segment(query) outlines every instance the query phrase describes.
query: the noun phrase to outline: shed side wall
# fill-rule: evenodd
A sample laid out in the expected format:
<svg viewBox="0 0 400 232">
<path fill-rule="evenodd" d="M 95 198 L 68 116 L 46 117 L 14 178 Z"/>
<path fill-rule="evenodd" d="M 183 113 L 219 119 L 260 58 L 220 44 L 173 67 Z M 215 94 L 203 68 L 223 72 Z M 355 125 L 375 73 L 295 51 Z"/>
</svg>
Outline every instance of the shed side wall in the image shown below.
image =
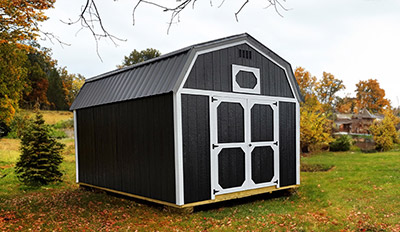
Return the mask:
<svg viewBox="0 0 400 232">
<path fill-rule="evenodd" d="M 287 102 L 279 102 L 279 137 L 280 167 L 280 186 L 282 187 L 296 184 L 296 104 Z"/>
<path fill-rule="evenodd" d="M 176 203 L 175 189 L 174 138 L 173 121 L 173 98 L 171 93 L 155 96 L 94 107 L 77 110 L 78 135 L 79 165 L 80 182 L 138 195 L 167 202 Z"/>
<path fill-rule="evenodd" d="M 268 59 L 246 44 L 235 46 L 203 54 L 198 56 L 185 84 L 184 87 L 185 88 L 220 91 L 225 92 L 233 92 L 232 87 L 232 64 L 247 66 L 261 69 L 260 70 L 260 85 L 261 95 L 285 97 L 294 98 L 284 70 L 280 67 Z M 240 57 L 239 50 L 251 52 L 251 57 L 246 58 Z"/>
<path fill-rule="evenodd" d="M 211 199 L 210 154 L 209 102 L 209 96 L 201 96 L 182 94 L 182 116 L 183 150 L 184 180 L 184 204 Z"/>
</svg>

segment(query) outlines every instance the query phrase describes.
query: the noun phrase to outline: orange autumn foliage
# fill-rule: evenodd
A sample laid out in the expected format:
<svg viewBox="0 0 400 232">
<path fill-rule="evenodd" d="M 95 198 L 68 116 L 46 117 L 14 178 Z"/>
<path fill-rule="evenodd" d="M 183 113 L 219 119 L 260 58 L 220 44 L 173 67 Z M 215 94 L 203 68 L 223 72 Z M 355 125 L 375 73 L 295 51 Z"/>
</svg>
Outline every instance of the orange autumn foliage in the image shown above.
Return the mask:
<svg viewBox="0 0 400 232">
<path fill-rule="evenodd" d="M 48 17 L 44 14 L 44 10 L 48 9 L 53 7 L 55 0 L 37 0 L 33 1 L 19 0 L 0 0 L 0 43 L 19 43 L 22 47 L 25 44 L 20 42 L 26 41 L 33 40 L 37 37 L 40 30 L 39 27 L 39 23 L 45 21 Z"/>
<path fill-rule="evenodd" d="M 390 101 L 385 98 L 385 93 L 384 89 L 380 88 L 379 82 L 375 79 L 370 79 L 366 81 L 360 81 L 356 86 L 356 104 L 358 111 L 365 108 L 374 113 L 382 113 L 386 109 L 390 107 Z"/>
</svg>

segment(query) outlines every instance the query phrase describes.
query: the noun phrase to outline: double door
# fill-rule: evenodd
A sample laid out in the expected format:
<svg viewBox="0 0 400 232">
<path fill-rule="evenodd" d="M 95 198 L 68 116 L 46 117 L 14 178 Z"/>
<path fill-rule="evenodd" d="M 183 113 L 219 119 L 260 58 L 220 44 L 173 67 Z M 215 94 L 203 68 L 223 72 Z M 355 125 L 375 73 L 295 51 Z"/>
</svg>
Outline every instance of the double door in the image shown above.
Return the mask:
<svg viewBox="0 0 400 232">
<path fill-rule="evenodd" d="M 210 106 L 210 115 L 211 167 L 211 174 L 212 200 L 217 195 L 277 185 L 279 185 L 279 165 L 278 118 L 278 103 L 275 101 L 271 101 L 259 99 L 235 98 L 216 96 L 212 96 Z"/>
</svg>

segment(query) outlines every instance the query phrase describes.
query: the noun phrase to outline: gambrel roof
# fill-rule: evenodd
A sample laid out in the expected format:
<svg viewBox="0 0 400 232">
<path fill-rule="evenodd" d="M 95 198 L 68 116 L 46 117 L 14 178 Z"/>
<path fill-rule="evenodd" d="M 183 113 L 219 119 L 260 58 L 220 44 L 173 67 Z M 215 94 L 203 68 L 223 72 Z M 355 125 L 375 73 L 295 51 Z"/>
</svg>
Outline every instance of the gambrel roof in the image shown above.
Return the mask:
<svg viewBox="0 0 400 232">
<path fill-rule="evenodd" d="M 194 58 L 197 52 L 231 44 L 237 44 L 241 42 L 245 42 L 249 43 L 267 55 L 286 70 L 290 82 L 294 89 L 294 94 L 299 101 L 303 100 L 290 64 L 247 33 L 244 33 L 207 42 L 193 45 L 134 65 L 108 72 L 86 80 L 86 81 L 69 110 L 73 110 L 107 104 L 167 93 L 173 92 L 177 90 L 183 80 L 183 76 L 189 71 L 190 65 Z"/>
</svg>

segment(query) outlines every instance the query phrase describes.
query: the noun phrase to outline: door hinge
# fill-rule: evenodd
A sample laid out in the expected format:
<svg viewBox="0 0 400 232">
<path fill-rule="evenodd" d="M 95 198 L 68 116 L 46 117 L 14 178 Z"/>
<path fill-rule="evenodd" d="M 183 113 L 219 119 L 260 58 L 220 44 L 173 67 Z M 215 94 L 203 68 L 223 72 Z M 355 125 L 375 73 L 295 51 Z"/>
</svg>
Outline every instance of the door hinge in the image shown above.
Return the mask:
<svg viewBox="0 0 400 232">
<path fill-rule="evenodd" d="M 211 102 L 218 101 L 218 99 L 213 97 L 211 97 Z"/>
<path fill-rule="evenodd" d="M 275 146 L 278 146 L 278 141 L 277 141 L 273 143 Z"/>
<path fill-rule="evenodd" d="M 214 195 L 219 192 L 221 191 L 214 189 L 213 192 Z"/>
<path fill-rule="evenodd" d="M 219 145 L 213 144 L 212 145 L 212 149 L 214 149 L 218 147 L 219 147 Z"/>
</svg>

